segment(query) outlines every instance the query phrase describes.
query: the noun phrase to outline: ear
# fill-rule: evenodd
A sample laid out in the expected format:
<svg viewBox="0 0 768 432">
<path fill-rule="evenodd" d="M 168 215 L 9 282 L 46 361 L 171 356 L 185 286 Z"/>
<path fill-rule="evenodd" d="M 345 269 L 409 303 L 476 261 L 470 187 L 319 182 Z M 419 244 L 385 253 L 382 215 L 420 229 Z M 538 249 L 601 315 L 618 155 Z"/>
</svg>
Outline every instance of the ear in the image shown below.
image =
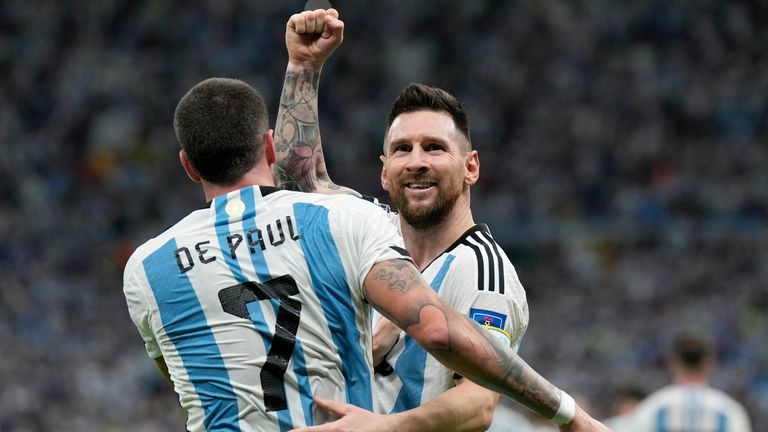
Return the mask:
<svg viewBox="0 0 768 432">
<path fill-rule="evenodd" d="M 263 145 L 265 157 L 267 162 L 270 167 L 276 163 L 276 153 L 274 145 L 274 140 L 273 136 L 274 130 L 270 128 L 263 136 Z"/>
<path fill-rule="evenodd" d="M 387 159 L 384 155 L 380 155 L 379 159 L 382 163 L 382 167 L 380 175 L 380 181 L 383 189 L 388 192 L 389 190 L 389 184 L 387 178 Z"/>
<path fill-rule="evenodd" d="M 477 181 L 479 177 L 480 167 L 479 159 L 478 154 L 476 150 L 469 151 L 465 157 L 464 165 L 465 163 L 465 177 L 464 181 L 465 185 L 470 186 L 474 185 Z"/>
<path fill-rule="evenodd" d="M 201 183 L 201 178 L 195 168 L 193 167 L 188 158 L 185 151 L 182 149 L 179 153 L 179 157 L 181 164 L 186 172 L 190 179 L 196 183 Z"/>
</svg>

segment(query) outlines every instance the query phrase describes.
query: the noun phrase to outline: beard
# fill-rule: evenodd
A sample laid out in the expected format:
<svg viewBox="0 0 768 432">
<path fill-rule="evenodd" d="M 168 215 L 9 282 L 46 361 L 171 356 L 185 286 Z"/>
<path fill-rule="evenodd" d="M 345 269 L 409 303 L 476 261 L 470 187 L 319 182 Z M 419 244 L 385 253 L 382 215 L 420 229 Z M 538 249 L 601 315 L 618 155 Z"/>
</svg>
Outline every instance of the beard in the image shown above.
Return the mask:
<svg viewBox="0 0 768 432">
<path fill-rule="evenodd" d="M 441 182 L 437 184 L 437 196 L 434 204 L 427 206 L 419 205 L 419 202 L 413 202 L 408 200 L 403 192 L 404 186 L 395 188 L 391 191 L 390 196 L 399 213 L 409 225 L 417 229 L 428 229 L 436 226 L 443 222 L 454 207 L 463 190 L 463 186 L 461 182 L 455 185 L 455 179 L 448 179 L 448 186 L 443 186 Z"/>
</svg>

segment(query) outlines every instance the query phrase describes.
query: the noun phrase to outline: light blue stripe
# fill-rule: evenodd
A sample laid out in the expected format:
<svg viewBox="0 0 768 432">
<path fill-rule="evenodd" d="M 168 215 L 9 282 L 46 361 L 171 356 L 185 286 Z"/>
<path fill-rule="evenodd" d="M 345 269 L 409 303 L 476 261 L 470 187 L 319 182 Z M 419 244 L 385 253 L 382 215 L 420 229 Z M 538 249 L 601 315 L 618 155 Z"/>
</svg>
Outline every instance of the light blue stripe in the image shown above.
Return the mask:
<svg viewBox="0 0 768 432">
<path fill-rule="evenodd" d="M 440 287 L 441 287 L 450 266 L 456 257 L 452 254 L 448 254 L 444 262 L 438 272 L 434 280 L 432 281 L 431 286 L 435 292 L 439 292 Z"/>
<path fill-rule="evenodd" d="M 306 368 L 305 354 L 302 346 L 299 340 L 297 338 L 293 357 L 294 365 L 294 370 L 298 385 L 300 390 L 300 394 L 305 421 L 307 425 L 314 425 L 312 409 L 313 396 L 308 377 L 308 372 Z"/>
<path fill-rule="evenodd" d="M 248 246 L 247 233 L 256 226 L 255 187 L 250 187 L 241 190 L 241 198 L 245 206 L 245 211 L 243 215 L 244 246 Z M 264 282 L 268 281 L 272 277 L 265 259 L 263 251 L 258 245 L 254 247 L 254 251 L 251 255 L 251 259 L 259 281 Z"/>
<path fill-rule="evenodd" d="M 700 417 L 699 401 L 698 394 L 692 389 L 687 389 L 687 402 L 683 409 L 686 426 L 684 429 L 694 431 L 698 429 L 699 415 Z"/>
<path fill-rule="evenodd" d="M 657 412 L 656 421 L 656 432 L 665 432 L 667 425 L 666 426 L 667 421 L 668 409 L 664 408 Z"/>
<path fill-rule="evenodd" d="M 726 432 L 727 428 L 727 418 L 725 414 L 721 412 L 722 413 L 718 413 L 718 419 L 716 432 Z"/>
<path fill-rule="evenodd" d="M 165 332 L 174 344 L 180 356 L 189 377 L 201 402 L 205 415 L 204 423 L 207 430 L 240 431 L 238 421 L 238 404 L 223 359 L 196 294 L 186 274 L 180 272 L 175 260 L 174 252 L 177 248 L 176 241 L 172 239 L 144 260 L 143 265 L 151 288 L 156 300 Z"/>
<path fill-rule="evenodd" d="M 399 413 L 416 407 L 421 405 L 421 400 L 424 384 L 427 353 L 411 336 L 406 334 L 403 351 L 399 357 L 395 366 L 395 371 L 402 384 L 394 405 L 390 413 Z M 437 274 L 430 285 L 435 292 L 439 292 L 451 264 L 456 257 L 449 254 L 441 266 Z"/>
<path fill-rule="evenodd" d="M 356 325 L 357 312 L 353 303 L 343 264 L 329 227 L 328 211 L 325 207 L 304 203 L 296 203 L 293 207 L 300 239 L 300 244 L 304 253 L 316 294 L 322 305 L 329 329 L 342 361 L 342 373 L 346 380 L 347 402 L 365 409 L 373 410 L 371 378 L 371 370 L 359 341 L 361 337 Z"/>
</svg>

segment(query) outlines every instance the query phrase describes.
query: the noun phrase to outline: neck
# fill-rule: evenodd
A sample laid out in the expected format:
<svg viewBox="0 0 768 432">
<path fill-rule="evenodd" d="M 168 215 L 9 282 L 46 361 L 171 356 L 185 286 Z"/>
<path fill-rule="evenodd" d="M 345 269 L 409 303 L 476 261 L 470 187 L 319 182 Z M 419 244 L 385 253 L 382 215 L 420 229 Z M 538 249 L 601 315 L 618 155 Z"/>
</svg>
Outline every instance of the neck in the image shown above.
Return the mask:
<svg viewBox="0 0 768 432">
<path fill-rule="evenodd" d="M 400 215 L 401 228 L 405 245 L 420 271 L 423 269 L 450 246 L 465 232 L 475 224 L 472 215 L 469 203 L 469 195 L 468 191 L 460 196 L 451 211 L 441 223 L 425 229 L 416 228 L 410 225 Z"/>
<path fill-rule="evenodd" d="M 679 371 L 674 375 L 673 381 L 675 384 L 684 385 L 707 385 L 709 381 L 708 377 L 708 373 L 701 371 Z"/>
<path fill-rule="evenodd" d="M 235 183 L 230 185 L 222 185 L 209 182 L 205 180 L 201 180 L 202 187 L 204 192 L 206 201 L 210 202 L 217 196 L 241 189 L 245 187 L 254 186 L 276 186 L 270 169 L 267 166 L 266 171 L 260 164 L 249 171 Z"/>
</svg>

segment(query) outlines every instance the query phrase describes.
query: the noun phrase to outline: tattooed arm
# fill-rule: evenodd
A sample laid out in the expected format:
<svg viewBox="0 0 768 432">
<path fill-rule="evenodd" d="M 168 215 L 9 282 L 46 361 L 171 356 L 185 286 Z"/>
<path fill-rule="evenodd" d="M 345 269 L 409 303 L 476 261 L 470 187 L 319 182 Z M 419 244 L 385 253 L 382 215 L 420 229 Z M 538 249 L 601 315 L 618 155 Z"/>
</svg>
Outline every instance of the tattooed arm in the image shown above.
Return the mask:
<svg viewBox="0 0 768 432">
<path fill-rule="evenodd" d="M 275 127 L 275 142 L 277 161 L 273 168 L 276 183 L 279 187 L 287 189 L 335 194 L 340 193 L 358 195 L 354 190 L 334 184 L 328 175 L 322 150 L 318 118 L 318 87 L 320 74 L 323 64 L 343 39 L 343 22 L 338 19 L 338 14 L 334 9 L 308 11 L 291 16 L 286 27 L 286 44 L 289 55 L 289 59 Z"/>
<path fill-rule="evenodd" d="M 439 361 L 451 369 L 487 388 L 506 394 L 547 419 L 552 418 L 558 411 L 563 393 L 536 372 L 512 350 L 494 339 L 491 335 L 475 322 L 460 314 L 442 301 L 427 285 L 416 268 L 406 260 L 389 260 L 374 265 L 365 280 L 366 297 L 370 303 L 386 317 L 403 329 Z M 608 431 L 577 406 L 576 415 L 570 423 L 561 427 L 561 431 Z"/>
</svg>

